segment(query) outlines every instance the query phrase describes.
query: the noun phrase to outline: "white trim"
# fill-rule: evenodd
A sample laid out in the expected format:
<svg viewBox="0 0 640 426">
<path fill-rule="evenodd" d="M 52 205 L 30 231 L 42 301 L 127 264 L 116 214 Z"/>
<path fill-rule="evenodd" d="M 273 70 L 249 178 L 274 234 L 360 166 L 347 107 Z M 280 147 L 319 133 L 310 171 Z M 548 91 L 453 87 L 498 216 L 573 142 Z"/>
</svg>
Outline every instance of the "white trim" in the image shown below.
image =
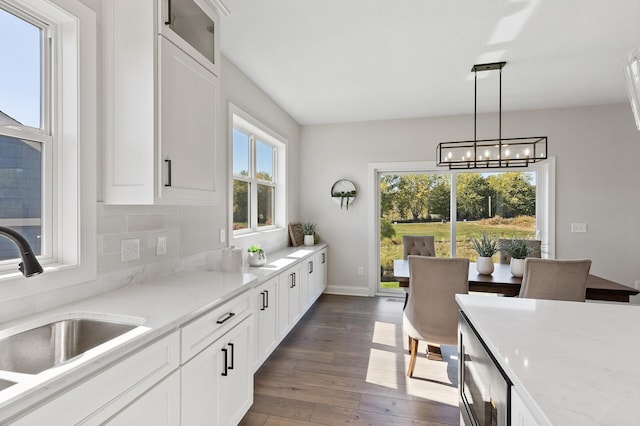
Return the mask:
<svg viewBox="0 0 640 426">
<path fill-rule="evenodd" d="M 231 244 L 238 243 L 240 239 L 276 230 L 286 230 L 287 219 L 286 215 L 287 207 L 286 167 L 287 143 L 286 139 L 234 104 L 229 101 L 228 108 L 228 160 L 229 168 L 228 207 L 229 211 L 228 226 Z M 251 188 L 250 201 L 250 218 L 249 229 L 233 231 L 233 181 L 235 177 L 233 170 L 233 131 L 235 127 L 250 135 L 250 162 L 249 167 L 251 175 L 249 179 L 240 178 L 240 180 L 246 181 L 256 188 Z M 270 226 L 258 226 L 252 227 L 253 218 L 257 218 L 257 184 L 264 184 L 275 188 L 274 211 L 274 224 Z M 273 165 L 274 169 L 273 182 L 265 182 L 252 178 L 255 165 L 255 138 L 273 147 L 274 151 Z"/>
<path fill-rule="evenodd" d="M 54 109 L 62 113 L 51 120 L 54 141 L 59 141 L 51 151 L 51 159 L 55 181 L 50 210 L 54 217 L 52 225 L 54 244 L 54 260 L 44 265 L 44 274 L 26 279 L 16 271 L 0 276 L 0 301 L 4 301 L 45 292 L 85 282 L 96 278 L 96 196 L 97 78 L 96 33 L 97 23 L 95 11 L 78 0 L 5 0 L 11 4 L 32 10 L 52 26 L 57 42 L 52 47 L 52 57 L 58 72 L 52 72 L 56 79 L 52 82 Z"/>
</svg>

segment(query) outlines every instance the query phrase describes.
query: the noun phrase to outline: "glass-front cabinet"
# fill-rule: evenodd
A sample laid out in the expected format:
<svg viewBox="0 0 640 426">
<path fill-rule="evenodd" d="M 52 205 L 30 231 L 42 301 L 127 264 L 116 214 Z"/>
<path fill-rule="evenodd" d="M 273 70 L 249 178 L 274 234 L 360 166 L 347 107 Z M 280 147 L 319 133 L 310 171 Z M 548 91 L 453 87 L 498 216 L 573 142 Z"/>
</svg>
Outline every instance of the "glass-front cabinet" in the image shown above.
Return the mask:
<svg viewBox="0 0 640 426">
<path fill-rule="evenodd" d="M 219 35 L 218 26 L 219 18 L 213 6 L 209 0 L 160 0 L 161 10 L 159 14 L 160 21 L 158 24 L 159 32 L 215 74 L 219 76 Z"/>
</svg>

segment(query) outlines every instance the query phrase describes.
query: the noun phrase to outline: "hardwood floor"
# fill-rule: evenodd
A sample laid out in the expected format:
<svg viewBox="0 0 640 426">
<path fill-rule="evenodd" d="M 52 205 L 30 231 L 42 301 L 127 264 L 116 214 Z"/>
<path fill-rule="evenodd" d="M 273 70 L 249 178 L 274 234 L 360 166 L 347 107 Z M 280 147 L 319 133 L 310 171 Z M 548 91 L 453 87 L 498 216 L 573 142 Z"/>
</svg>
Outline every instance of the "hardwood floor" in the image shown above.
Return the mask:
<svg viewBox="0 0 640 426">
<path fill-rule="evenodd" d="M 409 359 L 407 337 L 402 335 L 402 309 L 404 298 L 377 297 L 373 298 L 323 295 L 274 352 L 255 375 L 254 403 L 241 425 L 436 425 L 459 425 L 459 414 L 457 392 L 457 364 L 456 347 L 442 347 L 443 361 L 428 360 L 425 356 L 426 344 L 421 341 L 413 379 L 409 379 L 405 374 Z"/>
</svg>

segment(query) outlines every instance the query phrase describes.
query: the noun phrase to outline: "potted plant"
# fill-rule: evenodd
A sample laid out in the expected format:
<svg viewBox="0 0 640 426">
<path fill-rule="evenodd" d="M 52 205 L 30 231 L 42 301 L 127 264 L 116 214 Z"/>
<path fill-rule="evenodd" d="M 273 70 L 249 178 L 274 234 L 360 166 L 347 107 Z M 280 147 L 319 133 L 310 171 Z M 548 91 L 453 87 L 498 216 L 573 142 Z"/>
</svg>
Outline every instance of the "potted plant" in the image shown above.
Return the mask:
<svg viewBox="0 0 640 426">
<path fill-rule="evenodd" d="M 317 225 L 317 224 L 310 222 L 305 222 L 307 223 L 302 223 L 302 227 L 304 235 L 304 245 L 306 246 L 310 246 L 314 245 L 315 236 L 315 232 Z"/>
<path fill-rule="evenodd" d="M 266 256 L 263 249 L 259 246 L 254 244 L 248 248 L 248 252 L 247 261 L 250 266 L 263 266 L 266 262 Z"/>
<path fill-rule="evenodd" d="M 510 266 L 510 270 L 513 276 L 518 277 L 522 277 L 524 273 L 524 260 L 534 249 L 528 245 L 524 239 L 514 238 L 500 243 L 499 250 L 511 257 Z"/>
<path fill-rule="evenodd" d="M 490 275 L 494 270 L 494 265 L 492 257 L 498 250 L 498 244 L 496 240 L 483 233 L 478 240 L 477 238 L 471 238 L 471 244 L 473 248 L 477 253 L 478 257 L 476 263 L 476 267 L 479 274 Z"/>
</svg>

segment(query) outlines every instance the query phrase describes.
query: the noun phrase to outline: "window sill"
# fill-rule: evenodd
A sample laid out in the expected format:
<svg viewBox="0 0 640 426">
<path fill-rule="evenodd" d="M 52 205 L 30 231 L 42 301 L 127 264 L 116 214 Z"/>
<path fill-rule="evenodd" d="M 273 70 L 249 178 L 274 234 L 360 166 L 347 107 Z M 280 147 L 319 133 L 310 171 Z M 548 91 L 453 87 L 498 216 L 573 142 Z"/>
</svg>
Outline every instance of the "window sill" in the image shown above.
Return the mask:
<svg viewBox="0 0 640 426">
<path fill-rule="evenodd" d="M 232 239 L 235 240 L 239 240 L 247 238 L 262 236 L 267 236 L 274 233 L 279 232 L 285 231 L 285 228 L 275 227 L 270 227 L 265 229 L 255 230 L 251 230 L 241 231 L 238 233 L 233 232 Z"/>
<path fill-rule="evenodd" d="M 21 272 L 17 270 L 6 270 L 0 272 L 0 287 L 2 288 L 0 302 L 24 297 L 64 288 L 91 281 L 97 279 L 97 274 L 96 261 L 81 266 L 76 264 L 65 264 L 59 263 L 43 264 L 44 273 L 27 278 L 23 276 Z"/>
</svg>

